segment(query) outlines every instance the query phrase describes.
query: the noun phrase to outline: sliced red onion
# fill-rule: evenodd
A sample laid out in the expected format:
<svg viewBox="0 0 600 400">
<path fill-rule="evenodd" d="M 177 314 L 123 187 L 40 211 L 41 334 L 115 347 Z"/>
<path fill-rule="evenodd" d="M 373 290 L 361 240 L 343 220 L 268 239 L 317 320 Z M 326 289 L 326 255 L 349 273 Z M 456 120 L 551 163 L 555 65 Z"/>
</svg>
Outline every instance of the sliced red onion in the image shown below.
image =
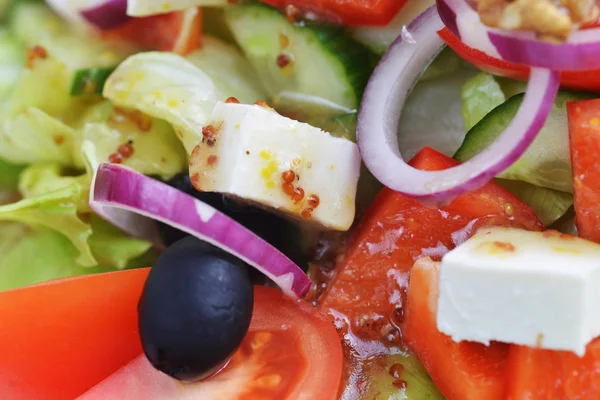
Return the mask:
<svg viewBox="0 0 600 400">
<path fill-rule="evenodd" d="M 272 280 L 288 295 L 294 298 L 302 298 L 309 290 L 311 282 L 307 275 L 295 264 L 278 250 L 249 230 L 207 204 L 168 185 L 141 174 L 126 167 L 113 164 L 101 164 L 95 174 L 90 195 L 90 205 L 95 208 L 101 208 L 105 211 L 112 209 L 124 213 L 135 214 L 162 222 L 212 244 L 234 255 L 260 271 Z"/>
<path fill-rule="evenodd" d="M 412 168 L 404 161 L 398 147 L 398 124 L 402 108 L 412 87 L 430 61 L 444 45 L 436 33 L 443 25 L 434 6 L 412 21 L 408 28 L 411 38 L 407 40 L 401 36 L 390 47 L 375 70 L 366 88 L 359 113 L 357 140 L 364 162 L 372 174 L 385 185 L 398 192 L 421 201 L 437 205 L 445 204 L 460 195 L 482 186 L 517 160 L 532 142 L 543 125 L 550 111 L 559 86 L 558 72 L 532 68 L 525 97 L 516 116 L 501 136 L 490 146 L 472 159 L 459 166 L 441 171 L 423 171 Z"/>
<path fill-rule="evenodd" d="M 538 40 L 533 32 L 515 31 L 508 31 L 487 27 L 481 22 L 478 14 L 470 5 L 463 0 L 437 0 L 437 5 L 440 16 L 445 25 L 468 46 L 481 51 L 493 57 L 534 67 L 546 68 L 556 70 L 586 70 L 600 68 L 600 27 L 573 32 L 565 43 L 556 44 Z"/>
<path fill-rule="evenodd" d="M 99 28 L 105 30 L 115 28 L 124 24 L 131 20 L 131 17 L 127 15 L 127 0 L 105 0 L 100 3 L 87 9 L 81 11 L 81 13 L 90 23 Z"/>
</svg>

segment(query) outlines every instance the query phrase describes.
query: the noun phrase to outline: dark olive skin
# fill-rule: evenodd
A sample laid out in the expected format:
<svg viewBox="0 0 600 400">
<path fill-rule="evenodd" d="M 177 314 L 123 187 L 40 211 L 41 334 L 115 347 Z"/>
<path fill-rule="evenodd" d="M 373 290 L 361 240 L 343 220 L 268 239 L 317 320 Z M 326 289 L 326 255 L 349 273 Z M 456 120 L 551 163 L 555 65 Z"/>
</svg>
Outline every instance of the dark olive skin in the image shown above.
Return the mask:
<svg viewBox="0 0 600 400">
<path fill-rule="evenodd" d="M 224 365 L 240 345 L 249 328 L 253 309 L 253 287 L 248 274 L 248 266 L 237 258 L 207 243 L 192 237 L 186 237 L 166 249 L 158 259 L 149 274 L 138 305 L 139 331 L 144 352 L 153 366 L 173 378 L 184 381 L 197 381 L 211 375 Z"/>
<path fill-rule="evenodd" d="M 299 230 L 297 226 L 279 216 L 253 206 L 241 204 L 219 193 L 201 192 L 194 188 L 186 171 L 175 176 L 167 182 L 171 186 L 176 188 L 212 206 L 252 231 L 285 254 L 305 271 L 308 266 L 307 257 L 298 244 Z M 159 223 L 159 230 L 162 240 L 167 246 L 187 236 L 187 234 L 172 227 Z"/>
</svg>

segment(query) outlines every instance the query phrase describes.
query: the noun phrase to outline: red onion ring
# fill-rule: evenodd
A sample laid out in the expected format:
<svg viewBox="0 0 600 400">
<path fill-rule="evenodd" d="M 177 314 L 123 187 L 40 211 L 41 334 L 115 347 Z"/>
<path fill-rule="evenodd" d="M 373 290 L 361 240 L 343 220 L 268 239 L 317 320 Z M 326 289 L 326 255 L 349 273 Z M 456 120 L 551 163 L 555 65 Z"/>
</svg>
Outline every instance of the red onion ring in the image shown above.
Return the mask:
<svg viewBox="0 0 600 400">
<path fill-rule="evenodd" d="M 371 173 L 386 186 L 405 195 L 433 205 L 446 204 L 454 198 L 482 186 L 516 161 L 533 141 L 547 118 L 559 87 L 559 73 L 554 71 L 532 68 L 525 97 L 516 116 L 501 136 L 491 145 L 475 157 L 462 165 L 442 171 L 423 171 L 412 168 L 404 161 L 398 149 L 397 128 L 402 107 L 412 86 L 426 66 L 444 45 L 436 33 L 443 26 L 435 7 L 431 7 L 413 21 L 408 28 L 410 38 L 400 36 L 390 47 L 375 70 L 366 88 L 359 113 L 357 140 L 363 160 Z"/>
<path fill-rule="evenodd" d="M 212 244 L 238 257 L 264 274 L 272 280 L 290 297 L 301 298 L 308 292 L 311 282 L 307 275 L 287 257 L 254 233 L 205 203 L 163 183 L 141 174 L 126 167 L 112 164 L 101 164 L 94 175 L 90 195 L 90 205 L 96 209 L 109 210 L 135 214 L 162 222 Z"/>
<path fill-rule="evenodd" d="M 131 20 L 132 17 L 128 16 L 126 12 L 127 10 L 127 0 L 106 0 L 90 8 L 81 11 L 81 15 L 89 22 L 93 25 L 103 30 L 115 28 L 124 24 Z"/>
<path fill-rule="evenodd" d="M 558 70 L 586 70 L 600 68 L 600 28 L 595 28 L 577 31 L 572 33 L 566 42 L 559 44 L 550 43 L 538 40 L 533 32 L 515 31 L 506 31 L 487 27 L 481 22 L 478 14 L 463 0 L 437 0 L 437 7 L 441 18 L 445 25 L 466 45 L 483 52 L 492 57 L 530 66 Z"/>
</svg>

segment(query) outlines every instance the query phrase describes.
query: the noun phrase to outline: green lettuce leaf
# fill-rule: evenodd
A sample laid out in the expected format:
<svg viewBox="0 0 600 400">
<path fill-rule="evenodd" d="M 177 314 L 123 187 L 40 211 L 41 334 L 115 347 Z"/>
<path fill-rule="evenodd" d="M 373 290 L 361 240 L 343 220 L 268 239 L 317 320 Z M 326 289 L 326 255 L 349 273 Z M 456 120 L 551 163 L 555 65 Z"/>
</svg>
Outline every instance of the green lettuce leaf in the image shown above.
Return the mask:
<svg viewBox="0 0 600 400">
<path fill-rule="evenodd" d="M 485 73 L 479 73 L 464 84 L 461 91 L 462 107 L 462 113 L 465 124 L 465 130 L 468 131 L 475 125 L 490 111 L 497 106 L 503 103 L 506 99 L 504 94 L 500 86 L 492 75 Z"/>
<path fill-rule="evenodd" d="M 152 247 L 151 243 L 145 240 L 131 237 L 109 223 L 92 213 L 91 218 L 91 227 L 93 232 L 88 241 L 93 253 L 100 265 L 106 265 L 120 269 L 126 268 L 131 261 L 147 253 Z"/>
<path fill-rule="evenodd" d="M 93 144 L 93 148 L 88 146 L 88 158 L 94 159 L 96 165 L 92 166 L 92 171 L 98 163 L 109 161 L 109 155 L 116 153 L 119 147 L 126 143 L 130 143 L 134 151 L 131 157 L 123 160 L 123 164 L 144 174 L 159 176 L 166 180 L 185 169 L 187 158 L 185 151 L 181 143 L 177 138 L 170 124 L 162 120 L 151 118 L 138 111 L 119 108 L 114 107 L 109 101 L 105 101 L 89 108 L 79 123 L 82 133 L 79 139 L 83 142 L 75 146 L 75 164 L 79 169 L 86 166 L 82 151 L 84 142 Z"/>
<path fill-rule="evenodd" d="M 101 272 L 111 271 L 115 268 L 97 266 L 93 268 L 80 266 L 75 260 L 78 256 L 78 250 L 73 246 L 68 238 L 54 230 L 42 227 L 34 228 L 18 223 L 5 223 L 0 223 L 0 290 L 6 290 L 58 278 Z"/>
<path fill-rule="evenodd" d="M 95 266 L 97 263 L 87 242 L 92 232 L 90 225 L 83 222 L 77 214 L 77 207 L 82 195 L 82 186 L 76 183 L 30 198 L 25 198 L 15 203 L 0 206 L 0 221 L 18 221 L 34 226 L 43 226 L 55 230 L 68 238 L 79 252 L 76 261 L 83 266 Z"/>
<path fill-rule="evenodd" d="M 0 192 L 15 189 L 17 185 L 19 179 L 19 175 L 23 169 L 23 167 L 18 165 L 11 164 L 1 159 L 0 160 Z"/>
<path fill-rule="evenodd" d="M 526 182 L 513 180 L 497 179 L 496 182 L 517 196 L 517 197 L 530 206 L 544 225 L 549 226 L 562 217 L 573 204 L 573 196 L 572 194 L 551 189 L 540 187 Z"/>
</svg>

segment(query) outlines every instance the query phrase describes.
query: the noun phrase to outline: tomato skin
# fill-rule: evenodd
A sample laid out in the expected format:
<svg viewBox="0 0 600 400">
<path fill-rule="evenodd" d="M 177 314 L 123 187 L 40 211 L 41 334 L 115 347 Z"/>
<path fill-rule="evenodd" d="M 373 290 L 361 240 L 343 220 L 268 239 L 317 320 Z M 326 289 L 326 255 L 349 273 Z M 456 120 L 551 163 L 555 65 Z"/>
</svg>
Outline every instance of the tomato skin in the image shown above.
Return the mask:
<svg viewBox="0 0 600 400">
<path fill-rule="evenodd" d="M 586 355 L 582 358 L 570 352 L 537 349 L 524 346 L 512 345 L 509 352 L 506 400 L 583 400 L 600 398 L 600 338 L 596 338 L 586 348 Z M 598 162 L 600 153 L 600 99 L 567 103 L 567 109 L 573 177 L 574 205 L 579 236 L 600 243 L 600 166 Z"/>
<path fill-rule="evenodd" d="M 72 399 L 91 387 L 131 360 L 141 352 L 137 323 L 137 303 L 149 270 L 139 269 L 54 281 L 0 293 L 0 319 L 3 327 L 0 331 L 0 398 L 16 400 L 57 400 Z M 11 395 L 6 394 L 9 379 L 13 381 Z"/>
<path fill-rule="evenodd" d="M 303 13 L 311 12 L 317 15 L 322 19 L 327 21 L 344 25 L 385 25 L 389 23 L 406 2 L 406 0 L 300 0 L 260 0 L 263 2 L 283 10 L 288 10 L 293 7 Z"/>
<path fill-rule="evenodd" d="M 466 45 L 447 28 L 444 28 L 437 33 L 446 43 L 455 52 L 462 58 L 483 71 L 496 75 L 519 80 L 527 80 L 529 75 L 529 68 L 526 66 L 494 58 L 478 50 L 471 48 Z M 583 90 L 600 92 L 600 69 L 586 71 L 561 71 L 561 86 L 567 88 L 575 90 Z"/>
<path fill-rule="evenodd" d="M 510 225 L 532 230 L 540 230 L 544 227 L 530 208 L 513 195 L 491 181 L 480 189 L 458 197 L 442 210 L 427 208 L 416 201 L 386 188 L 381 191 L 365 214 L 348 246 L 345 254 L 335 269 L 335 275 L 319 301 L 321 309 L 327 312 L 334 310 L 346 316 L 353 334 L 362 339 L 382 341 L 398 345 L 401 340 L 400 328 L 406 308 L 405 293 L 410 272 L 416 259 L 425 255 L 431 255 L 437 259 L 447 250 L 466 239 L 480 227 L 492 225 Z M 413 167 L 424 170 L 440 170 L 455 166 L 458 162 L 426 146 L 409 162 Z M 456 385 L 452 380 L 456 375 L 467 380 L 479 372 L 469 371 L 432 374 L 435 383 L 440 387 Z M 444 357 L 451 357 L 454 351 L 450 345 L 444 354 L 444 343 L 416 341 L 416 353 L 425 360 L 430 348 L 440 348 Z M 432 371 L 440 360 L 436 358 L 424 365 L 427 369 Z M 345 379 L 352 373 L 346 364 Z M 352 359 L 351 349 L 347 349 L 347 358 Z M 414 328 L 427 331 L 429 325 Z M 471 354 L 467 347 L 464 354 Z M 468 383 L 458 387 L 469 387 Z M 437 336 L 430 334 L 433 341 Z"/>
<path fill-rule="evenodd" d="M 400 299 L 394 304 L 389 301 L 390 297 L 398 297 L 395 293 L 404 291 L 402 284 L 416 259 L 423 254 L 423 249 L 429 249 L 429 252 L 453 248 L 457 241 L 464 240 L 479 227 L 489 225 L 515 225 L 532 230 L 542 230 L 543 226 L 530 208 L 510 193 L 494 183 L 489 183 L 482 188 L 459 197 L 442 210 L 427 208 L 416 201 L 386 188 L 381 191 L 367 211 L 356 230 L 341 261 L 335 269 L 336 274 L 320 301 L 322 309 L 332 308 L 348 316 L 351 321 L 376 313 L 385 316 L 377 321 L 378 328 L 369 325 L 365 331 L 365 338 L 380 339 L 379 330 L 387 324 L 396 310 L 402 307 Z M 426 146 L 410 162 L 411 166 L 424 170 L 440 170 L 455 166 L 458 162 Z M 351 328 L 358 334 L 362 329 L 357 324 Z"/>
<path fill-rule="evenodd" d="M 265 399 L 300 400 L 314 399 L 325 400 L 335 400 L 341 376 L 342 351 L 340 341 L 332 324 L 306 304 L 297 302 L 285 297 L 280 290 L 259 286 L 255 286 L 255 310 L 248 335 L 227 366 L 211 378 L 194 384 L 178 382 L 155 370 L 142 355 L 83 395 L 80 400 L 126 399 L 131 400 L 160 400 L 181 398 L 242 400 Z"/>
<path fill-rule="evenodd" d="M 438 388 L 447 400 L 502 400 L 504 394 L 506 365 L 509 345 L 501 343 L 492 343 L 488 346 L 471 342 L 454 342 L 450 337 L 439 332 L 436 321 L 440 263 L 423 258 L 415 263 L 411 273 L 407 302 L 406 315 L 403 326 L 404 342 L 416 353 Z"/>
<path fill-rule="evenodd" d="M 130 41 L 146 49 L 162 51 L 169 51 L 184 55 L 188 54 L 201 47 L 202 25 L 202 18 L 201 7 L 188 9 L 184 11 L 179 11 L 146 17 L 134 18 L 123 26 L 103 32 L 103 37 L 110 39 L 117 39 Z"/>
<path fill-rule="evenodd" d="M 576 214 L 576 223 L 579 235 L 590 240 L 600 243 L 600 125 L 600 99 L 589 100 L 567 103 L 567 111 L 569 130 L 571 157 L 573 172 L 574 206 Z"/>
</svg>

